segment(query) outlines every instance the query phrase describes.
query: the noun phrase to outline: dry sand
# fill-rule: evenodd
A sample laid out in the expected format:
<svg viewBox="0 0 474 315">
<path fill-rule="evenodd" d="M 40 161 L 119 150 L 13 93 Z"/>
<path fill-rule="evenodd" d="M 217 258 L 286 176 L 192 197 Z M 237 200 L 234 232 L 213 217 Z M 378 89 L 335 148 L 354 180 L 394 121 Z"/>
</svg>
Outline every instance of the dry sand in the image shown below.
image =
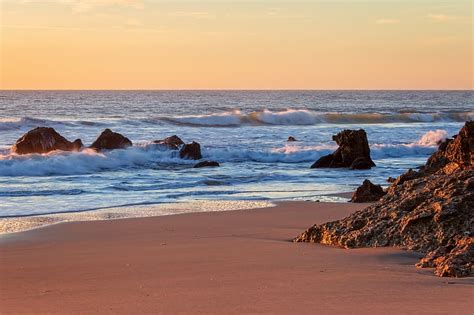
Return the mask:
<svg viewBox="0 0 474 315">
<path fill-rule="evenodd" d="M 241 313 L 381 313 L 472 314 L 474 309 L 474 279 L 447 279 L 434 277 L 430 270 L 419 270 L 414 267 L 418 255 L 394 248 L 345 250 L 321 245 L 290 243 L 290 239 L 314 223 L 320 223 L 340 218 L 365 206 L 360 204 L 338 203 L 286 202 L 274 208 L 210 213 L 197 213 L 172 216 L 58 224 L 49 227 L 0 237 L 0 314 L 34 313 L 213 313 L 218 314 Z"/>
</svg>

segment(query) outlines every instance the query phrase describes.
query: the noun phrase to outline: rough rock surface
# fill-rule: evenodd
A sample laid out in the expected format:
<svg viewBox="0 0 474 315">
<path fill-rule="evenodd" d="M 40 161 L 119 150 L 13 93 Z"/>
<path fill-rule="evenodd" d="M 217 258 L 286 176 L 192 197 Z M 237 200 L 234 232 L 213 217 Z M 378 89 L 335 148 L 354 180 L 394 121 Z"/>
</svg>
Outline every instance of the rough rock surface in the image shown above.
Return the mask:
<svg viewBox="0 0 474 315">
<path fill-rule="evenodd" d="M 365 202 L 374 202 L 380 200 L 380 198 L 384 196 L 385 194 L 384 190 L 383 189 L 380 185 L 374 185 L 371 181 L 366 179 L 361 186 L 359 186 L 352 196 L 351 201 L 352 202 L 360 203 Z"/>
<path fill-rule="evenodd" d="M 341 220 L 313 226 L 296 238 L 294 242 L 312 242 L 335 245 L 346 248 L 391 246 L 404 247 L 427 255 L 419 262 L 418 267 L 435 267 L 435 275 L 461 277 L 474 275 L 474 165 L 472 157 L 474 152 L 472 144 L 474 123 L 468 121 L 457 137 L 442 144 L 439 150 L 429 158 L 427 163 L 419 172 L 410 170 L 396 179 L 389 188 L 386 195 L 378 202 Z"/>
<path fill-rule="evenodd" d="M 38 127 L 29 131 L 16 141 L 16 143 L 12 146 L 11 151 L 17 154 L 44 153 L 56 150 L 71 151 L 79 150 L 83 145 L 80 139 L 70 142 L 58 133 L 53 128 L 43 127 Z"/>
<path fill-rule="evenodd" d="M 333 140 L 338 144 L 339 148 L 331 154 L 322 157 L 315 162 L 310 168 L 338 168 L 347 167 L 353 169 L 369 169 L 375 165 L 370 156 L 370 150 L 366 132 L 362 129 L 358 130 L 344 130 L 333 136 Z"/>
<path fill-rule="evenodd" d="M 179 152 L 180 158 L 198 160 L 202 158 L 201 152 L 200 145 L 199 143 L 193 141 L 192 143 L 188 144 L 184 144 Z"/>
<path fill-rule="evenodd" d="M 116 133 L 109 129 L 105 129 L 94 142 L 90 147 L 90 148 L 98 150 L 107 150 L 120 149 L 132 146 L 132 142 L 126 137 L 118 133 Z"/>
<path fill-rule="evenodd" d="M 221 165 L 218 162 L 214 161 L 203 161 L 198 163 L 193 166 L 195 168 L 212 167 L 218 167 Z"/>
<path fill-rule="evenodd" d="M 173 135 L 162 140 L 155 140 L 154 143 L 157 144 L 165 146 L 169 149 L 176 150 L 178 150 L 184 143 L 177 135 Z"/>
</svg>

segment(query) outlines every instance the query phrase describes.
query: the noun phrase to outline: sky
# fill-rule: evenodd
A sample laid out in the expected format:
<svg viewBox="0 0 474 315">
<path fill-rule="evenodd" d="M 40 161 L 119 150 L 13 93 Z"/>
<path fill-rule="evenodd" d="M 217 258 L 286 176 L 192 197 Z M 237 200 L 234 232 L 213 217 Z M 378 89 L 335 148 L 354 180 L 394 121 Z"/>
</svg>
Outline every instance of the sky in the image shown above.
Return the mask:
<svg viewBox="0 0 474 315">
<path fill-rule="evenodd" d="M 0 89 L 473 89 L 473 2 L 453 0 L 446 1 L 426 0 L 370 1 L 348 0 L 319 1 L 233 0 L 194 1 L 126 0 L 0 0 Z"/>
</svg>

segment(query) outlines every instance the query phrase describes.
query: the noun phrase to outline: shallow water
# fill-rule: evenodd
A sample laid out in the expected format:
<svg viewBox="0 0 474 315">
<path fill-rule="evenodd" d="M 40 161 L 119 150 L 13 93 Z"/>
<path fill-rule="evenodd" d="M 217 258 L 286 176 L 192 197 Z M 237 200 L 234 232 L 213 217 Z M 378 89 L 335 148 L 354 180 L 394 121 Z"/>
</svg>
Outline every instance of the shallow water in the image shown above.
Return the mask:
<svg viewBox="0 0 474 315">
<path fill-rule="evenodd" d="M 226 91 L 60 91 L 51 92 L 24 91 L 0 91 L 0 217 L 85 210 L 111 207 L 209 200 L 315 200 L 332 193 L 351 191 L 366 178 L 384 185 L 386 177 L 398 175 L 407 169 L 420 166 L 435 149 L 437 141 L 457 133 L 465 120 L 474 118 L 474 93 L 470 91 L 447 92 L 425 91 L 370 92 L 334 91 Z M 128 136 L 136 145 L 132 148 L 101 153 L 85 150 L 81 152 L 18 156 L 10 154 L 9 148 L 23 133 L 37 126 L 51 126 L 70 140 L 80 137 L 87 146 L 106 127 Z M 363 128 L 367 131 L 373 158 L 377 166 L 371 170 L 351 171 L 343 169 L 308 169 L 318 157 L 333 151 L 336 147 L 330 136 L 345 128 Z M 177 133 L 186 143 L 194 140 L 201 143 L 204 159 L 221 162 L 220 168 L 192 169 L 193 161 L 179 159 L 175 151 L 162 151 L 150 141 L 163 138 Z M 290 135 L 300 140 L 290 143 L 285 141 Z"/>
</svg>

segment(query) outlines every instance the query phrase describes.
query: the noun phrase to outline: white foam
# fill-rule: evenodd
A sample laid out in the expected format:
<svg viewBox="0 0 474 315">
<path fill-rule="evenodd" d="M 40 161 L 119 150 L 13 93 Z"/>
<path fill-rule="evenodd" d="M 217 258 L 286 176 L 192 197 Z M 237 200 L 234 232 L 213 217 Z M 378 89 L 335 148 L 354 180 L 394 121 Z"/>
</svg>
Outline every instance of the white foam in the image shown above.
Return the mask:
<svg viewBox="0 0 474 315">
<path fill-rule="evenodd" d="M 143 144 L 126 149 L 102 152 L 86 149 L 79 152 L 62 152 L 58 151 L 45 154 L 16 155 L 8 153 L 0 156 L 0 176 L 34 176 L 87 174 L 124 168 L 145 168 L 156 167 L 157 163 L 193 165 L 197 161 L 180 159 L 177 151 L 160 149 L 158 145 L 148 144 Z M 202 146 L 203 159 L 214 160 L 221 163 L 230 162 L 290 163 L 300 163 L 313 162 L 320 157 L 334 151 L 338 147 L 333 143 L 311 146 L 305 145 L 302 141 L 264 150 L 245 149 L 240 147 L 217 148 Z M 434 130 L 426 133 L 418 140 L 412 143 L 400 144 L 371 144 L 371 151 L 374 159 L 390 158 L 413 156 L 427 156 L 435 151 L 439 141 L 446 138 L 447 132 L 443 130 Z"/>
<path fill-rule="evenodd" d="M 110 208 L 98 210 L 40 215 L 23 217 L 0 218 L 0 234 L 12 233 L 17 232 L 35 229 L 54 224 L 69 222 L 106 220 L 132 218 L 164 216 L 171 215 L 188 213 L 209 212 L 216 212 L 265 208 L 274 206 L 272 202 L 264 201 L 241 200 L 239 201 L 211 201 L 204 200 L 190 202 L 172 203 L 114 208 Z"/>
<path fill-rule="evenodd" d="M 440 142 L 445 140 L 446 138 L 447 140 L 447 131 L 438 129 L 439 130 L 430 131 L 424 134 L 421 138 L 416 144 L 424 146 L 437 146 Z"/>
</svg>

